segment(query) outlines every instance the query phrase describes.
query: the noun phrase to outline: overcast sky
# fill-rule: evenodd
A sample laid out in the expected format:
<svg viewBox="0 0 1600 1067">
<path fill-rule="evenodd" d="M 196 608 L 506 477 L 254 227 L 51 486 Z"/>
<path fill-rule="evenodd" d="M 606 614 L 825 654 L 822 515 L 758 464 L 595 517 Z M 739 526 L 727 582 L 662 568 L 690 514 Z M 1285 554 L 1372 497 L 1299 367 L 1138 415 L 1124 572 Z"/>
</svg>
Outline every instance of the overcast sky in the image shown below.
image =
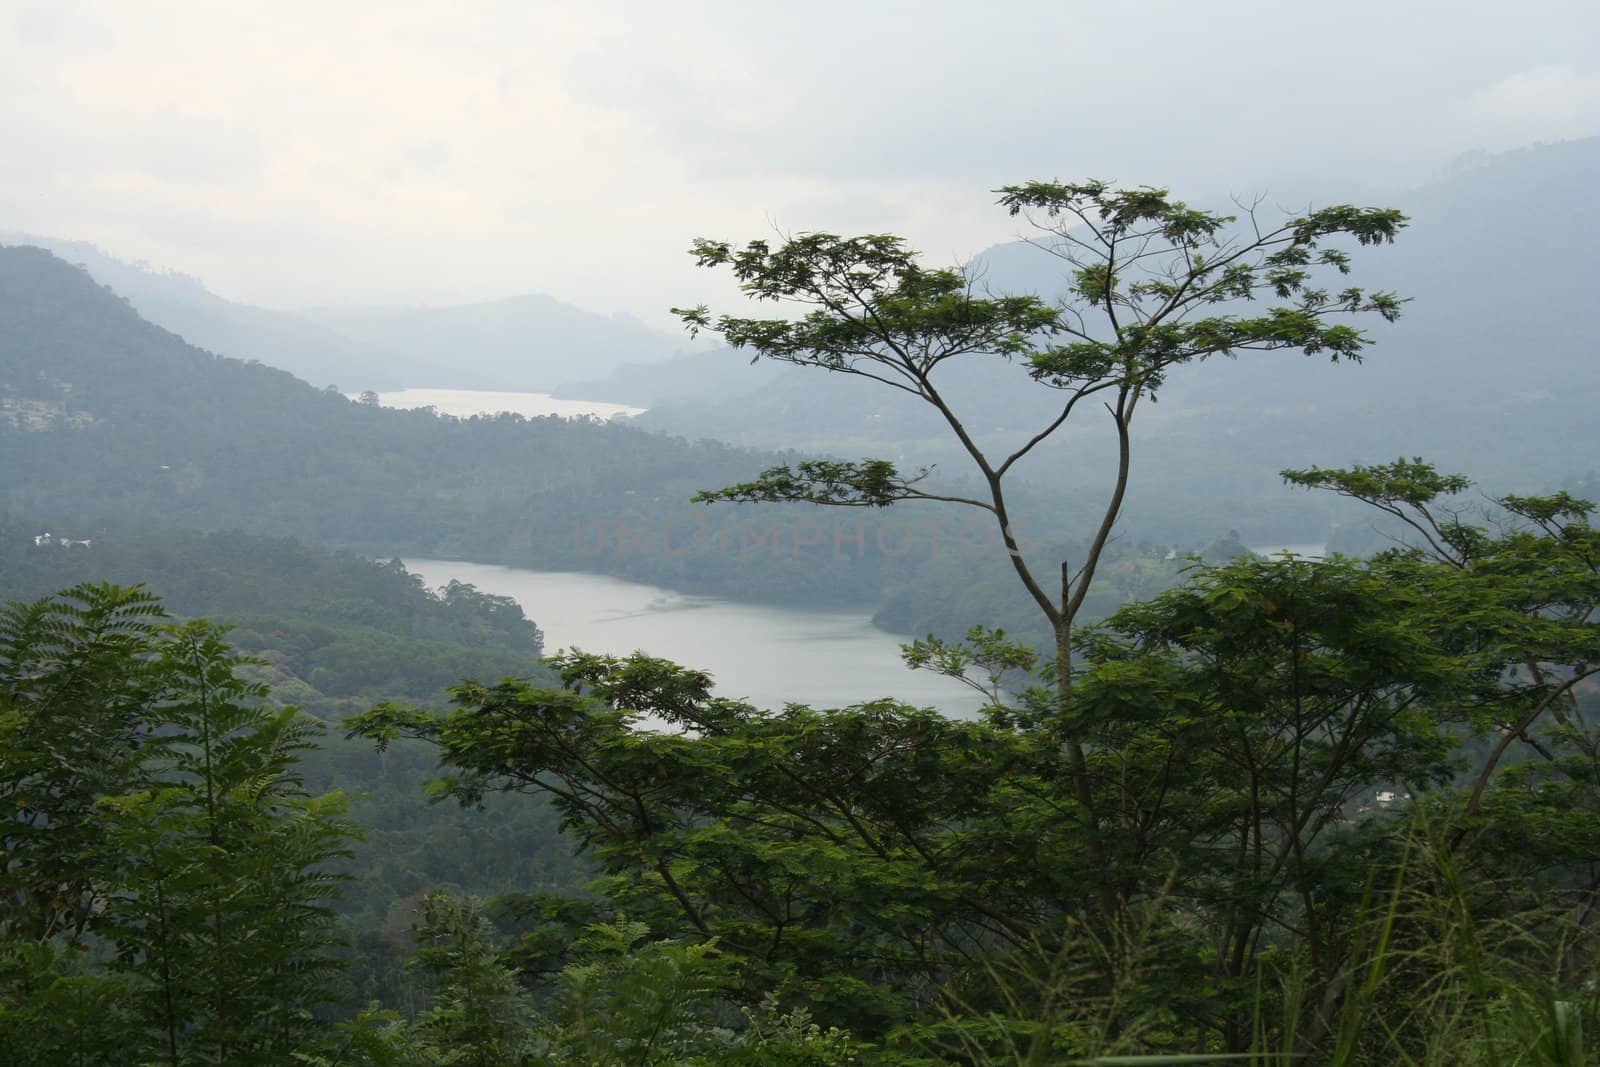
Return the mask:
<svg viewBox="0 0 1600 1067">
<path fill-rule="evenodd" d="M 1092 176 L 1171 186 L 1192 197 L 1284 187 L 1315 175 L 1318 190 L 1402 184 L 1427 178 L 1460 152 L 1600 134 L 1600 3 L 1528 0 L 1103 2 L 608 3 L 123 0 L 0 0 L 0 227 L 92 241 L 111 253 L 195 274 L 222 295 L 257 303 L 448 302 L 539 290 L 594 310 L 626 310 L 664 326 L 666 307 L 712 293 L 683 252 L 695 235 L 742 238 L 782 228 L 900 232 L 940 259 L 966 256 L 1015 234 L 988 191 L 1004 181 Z"/>
</svg>

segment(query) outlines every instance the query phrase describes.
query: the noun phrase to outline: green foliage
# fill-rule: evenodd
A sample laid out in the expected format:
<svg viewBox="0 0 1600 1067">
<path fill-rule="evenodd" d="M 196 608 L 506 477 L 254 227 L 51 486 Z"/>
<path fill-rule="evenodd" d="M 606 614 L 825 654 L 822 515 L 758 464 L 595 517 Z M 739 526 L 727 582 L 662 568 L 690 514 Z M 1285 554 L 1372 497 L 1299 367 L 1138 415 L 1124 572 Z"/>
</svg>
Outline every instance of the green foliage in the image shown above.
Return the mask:
<svg viewBox="0 0 1600 1067">
<path fill-rule="evenodd" d="M 817 232 L 784 240 L 777 248 L 759 239 L 738 250 L 725 242 L 697 240 L 691 252 L 700 267 L 728 267 L 746 294 L 758 302 L 800 300 L 817 308 L 798 320 L 711 318 L 706 308 L 676 309 L 691 330 L 712 329 L 736 348 L 753 347 L 759 355 L 807 365 L 821 358 L 829 368 L 871 375 L 866 366 L 878 362 L 888 344 L 926 352 L 925 368 L 951 355 L 983 351 L 1009 357 L 1027 352 L 1034 334 L 1052 329 L 1056 315 L 1046 302 L 1031 296 L 980 298 L 962 271 L 923 269 L 901 239 L 881 234 L 847 238 Z M 841 307 L 861 310 L 861 314 L 841 313 Z M 915 380 L 907 376 L 897 383 L 902 387 Z"/>
<path fill-rule="evenodd" d="M 398 1012 L 383 1009 L 373 1003 L 352 1019 L 339 1022 L 329 1036 L 315 1048 L 296 1051 L 293 1062 L 311 1067 L 440 1067 L 441 1061 L 414 1039 L 410 1028 Z"/>
<path fill-rule="evenodd" d="M 725 500 L 743 502 L 799 502 L 856 507 L 884 507 L 898 500 L 926 498 L 924 492 L 914 488 L 927 472 L 908 478 L 901 475 L 892 463 L 880 460 L 857 463 L 814 460 L 768 469 L 755 482 L 714 491 L 702 491 L 693 498 L 698 502 Z"/>
<path fill-rule="evenodd" d="M 932 635 L 903 646 L 903 660 L 911 669 L 926 669 L 968 684 L 986 697 L 992 708 L 1003 709 L 1006 688 L 1016 688 L 1039 669 L 1039 657 L 1033 647 L 1007 638 L 1006 631 L 977 625 L 969 629 L 963 642 L 950 642 Z M 980 678 L 972 677 L 974 670 L 981 672 Z"/>
<path fill-rule="evenodd" d="M 559 979 L 557 1008 L 547 1029 L 548 1063 L 680 1063 L 719 1039 L 709 1011 L 720 994 L 733 983 L 733 962 L 719 955 L 713 943 L 682 944 L 648 939 L 648 926 L 637 922 L 593 926 L 585 939 L 584 960 L 565 969 Z"/>
<path fill-rule="evenodd" d="M 975 805 L 993 804 L 984 794 L 1018 746 L 975 725 L 888 703 L 830 714 L 796 706 L 774 715 L 708 696 L 706 677 L 640 655 L 626 660 L 574 655 L 558 661 L 569 689 L 547 690 L 508 685 L 458 689 L 459 710 L 442 716 L 383 707 L 353 721 L 356 732 L 381 741 L 407 735 L 432 740 L 456 773 L 440 787 L 470 802 L 490 788 L 547 791 L 569 827 L 613 876 L 605 884 L 621 908 L 665 934 L 681 929 L 761 962 L 768 977 L 793 977 L 801 1003 L 827 1004 L 826 1024 L 883 1018 L 898 995 L 886 976 L 915 985 L 949 946 L 1007 924 L 1008 901 L 956 876 L 981 862 L 920 836 Z M 956 870 L 924 869 L 923 851 L 950 851 Z M 907 947 L 931 936 L 930 957 Z M 951 829 L 976 849 L 981 834 Z M 661 727 L 639 729 L 643 716 Z"/>
<path fill-rule="evenodd" d="M 698 500 L 806 502 L 831 506 L 882 506 L 898 501 L 927 500 L 958 504 L 986 513 L 1018 581 L 1049 628 L 1059 739 L 1066 753 L 1078 821 L 1090 832 L 1085 845 L 1099 861 L 1101 818 L 1086 756 L 1090 738 L 1070 729 L 1075 635 L 1126 499 L 1132 468 L 1132 426 L 1142 401 L 1153 403 L 1173 369 L 1245 350 L 1327 353 L 1334 359 L 1357 360 L 1370 339 L 1343 320 L 1366 313 L 1393 322 L 1402 303 L 1394 294 L 1348 286 L 1326 288 L 1322 279 L 1350 273 L 1350 256 L 1329 242 L 1342 238 L 1366 245 L 1391 242 L 1406 220 L 1398 211 L 1338 206 L 1265 224 L 1251 207 L 1245 227 L 1236 218 L 1192 209 L 1160 188 L 1112 189 L 1103 183 L 1035 182 L 1001 189 L 1000 205 L 1034 223 L 1041 246 L 1062 260 L 1071 275 L 1070 296 L 1057 308 L 1033 296 L 974 296 L 974 280 L 961 270 L 928 271 L 896 237 L 801 234 L 773 246 L 759 239 L 736 251 L 726 242 L 698 240 L 691 251 L 701 267 L 729 268 L 748 298 L 806 309 L 797 318 L 712 317 L 705 307 L 678 310 L 691 332 L 709 327 L 734 347 L 774 360 L 864 379 L 910 395 L 938 414 L 981 484 L 971 495 L 926 491 L 886 460 L 771 467 L 756 481 L 698 494 Z M 1081 561 L 1041 560 L 1023 549 L 1006 475 L 1067 424 L 1086 399 L 1108 412 L 1115 432 L 1117 455 Z M 947 367 L 976 361 L 989 365 L 1022 362 L 1033 381 L 1060 393 L 1059 408 L 1005 455 L 980 442 L 964 418 Z M 1291 301 L 1256 315 L 1235 312 L 1259 297 Z M 1105 885 L 1102 910 L 1113 909 L 1112 888 Z"/>
<path fill-rule="evenodd" d="M 707 1067 L 732 1067 L 743 1064 L 847 1065 L 854 1062 L 858 1044 L 841 1031 L 821 1029 L 803 1010 L 782 1011 L 775 997 L 737 1012 L 727 997 L 737 986 L 738 962 L 708 942 L 688 943 L 652 938 L 645 924 L 620 920 L 590 924 L 570 948 L 576 958 L 552 977 L 543 993 L 544 1009 L 536 1012 L 481 902 L 440 892 L 429 893 L 419 905 L 414 930 L 419 945 L 411 964 L 427 976 L 430 1003 L 409 1026 L 396 1017 L 370 1010 L 345 1028 L 337 1046 L 346 1059 L 307 1058 L 314 1063 L 408 1064 L 466 1064 L 482 1067 L 523 1064 L 698 1064 Z"/>
<path fill-rule="evenodd" d="M 232 532 L 207 534 L 166 528 L 137 530 L 98 539 L 91 548 L 36 547 L 27 526 L 0 524 L 0 595 L 31 599 L 88 580 L 142 583 L 178 616 L 211 618 L 231 624 L 229 642 L 262 662 L 241 665 L 247 673 L 283 694 L 292 690 L 302 707 L 327 718 L 380 699 L 431 699 L 463 675 L 483 677 L 537 673 L 543 636 L 511 598 L 490 595 L 458 582 L 433 592 L 396 560 L 382 562 L 310 547 L 289 540 Z"/>
<path fill-rule="evenodd" d="M 723 996 L 748 1007 L 775 993 L 897 1063 L 928 1054 L 964 1062 L 1045 1062 L 1040 1055 L 1107 1063 L 1122 1055 L 1332 1055 L 1335 1062 L 1448 1062 L 1444 1049 L 1486 1056 L 1511 1034 L 1566 1049 L 1575 987 L 1597 945 L 1577 916 L 1593 910 L 1594 742 L 1581 682 L 1596 659 L 1596 548 L 1581 500 L 1509 498 L 1522 524 L 1473 527 L 1457 514 L 1470 560 L 1400 550 L 1366 561 L 1244 558 L 1195 570 L 1181 587 L 1119 610 L 1079 642 L 1084 658 L 1065 705 L 1027 648 L 981 626 L 962 644 L 927 639 L 907 649 L 918 665 L 974 678 L 992 697 L 983 720 L 962 722 L 888 703 L 827 711 L 793 706 L 771 715 L 711 696 L 705 675 L 646 657 L 563 656 L 561 689 L 512 684 L 459 687 L 450 712 L 383 707 L 351 721 L 355 733 L 384 743 L 410 737 L 436 746 L 446 772 L 438 792 L 472 803 L 495 791 L 545 794 L 606 872 L 596 888 L 653 937 L 706 947 L 735 965 Z M 1075 769 L 1065 738 L 1082 739 L 1083 770 Z"/>
<path fill-rule="evenodd" d="M 418 1016 L 413 1029 L 420 1047 L 442 1063 L 484 1067 L 524 1063 L 532 1038 L 532 1010 L 514 972 L 502 960 L 489 923 L 476 900 L 459 899 L 438 891 L 427 894 L 419 905 L 414 931 L 419 946 L 412 964 L 430 977 L 431 1006 Z"/>
<path fill-rule="evenodd" d="M 80 938 L 104 900 L 94 877 L 107 860 L 103 831 L 91 817 L 98 799 L 137 778 L 154 725 L 148 717 L 149 706 L 161 699 L 164 680 L 148 661 L 156 647 L 163 613 L 157 600 L 141 590 L 86 584 L 58 598 L 0 606 L 0 803 L 7 812 L 0 886 L 7 904 L 0 929 L 40 943 L 61 934 Z"/>
<path fill-rule="evenodd" d="M 886 460 L 771 467 L 756 481 L 698 494 L 697 499 L 879 507 L 899 501 L 932 500 L 972 507 L 992 521 L 1014 575 L 1050 629 L 1051 695 L 1038 689 L 1024 698 L 1030 743 L 1048 737 L 1064 758 L 1031 793 L 1057 796 L 1063 804 L 1036 832 L 1052 843 L 1070 841 L 1088 863 L 1077 884 L 1093 887 L 1094 907 L 1108 923 L 1151 876 L 1150 827 L 1136 828 L 1131 851 L 1123 845 L 1128 799 L 1097 787 L 1098 764 L 1126 738 L 1101 736 L 1117 718 L 1130 718 L 1123 691 L 1115 689 L 1117 712 L 1101 719 L 1074 705 L 1077 629 L 1121 513 L 1132 471 L 1132 426 L 1142 401 L 1154 402 L 1173 369 L 1242 351 L 1294 351 L 1356 361 L 1370 340 L 1345 320 L 1364 313 L 1395 321 L 1402 301 L 1391 293 L 1325 282 L 1352 269 L 1338 238 L 1365 245 L 1391 242 L 1406 220 L 1398 211 L 1342 205 L 1265 224 L 1250 207 L 1248 221 L 1191 208 L 1159 188 L 1116 189 L 1094 183 L 1034 182 L 1001 189 L 1000 205 L 1036 226 L 1039 245 L 1059 258 L 1070 273 L 1070 295 L 1056 308 L 1035 297 L 977 296 L 965 271 L 926 271 L 896 237 L 802 234 L 773 245 L 758 239 L 738 251 L 726 242 L 697 241 L 692 252 L 700 266 L 729 269 L 748 298 L 806 309 L 796 318 L 712 317 L 705 307 L 678 310 L 691 332 L 711 328 L 732 346 L 779 361 L 865 379 L 911 395 L 939 414 L 982 486 L 971 495 L 926 491 Z M 1041 560 L 1022 547 L 1006 475 L 1064 427 L 1086 399 L 1110 414 L 1118 446 L 1109 488 L 1080 561 Z M 1003 456 L 979 441 L 961 414 L 948 363 L 1023 364 L 1033 381 L 1060 393 L 1059 409 Z M 961 664 L 997 659 L 981 631 L 964 650 L 932 637 L 905 652 L 913 663 L 962 677 Z M 1262 909 L 1252 904 L 1235 913 L 1246 941 L 1219 947 L 1228 980 L 1239 976 L 1245 944 L 1258 944 Z M 1289 836 L 1299 850 L 1307 818 L 1326 819 L 1316 800 L 1309 815 L 1292 805 Z M 1041 899 L 1024 893 L 1007 915 L 1044 916 Z M 1172 787 L 1170 756 L 1155 774 L 1161 797 Z M 912 833 L 922 857 L 918 877 L 941 866 Z M 1186 692 L 1163 692 L 1163 711 L 1190 700 Z M 1247 854 L 1263 828 L 1259 816 L 1241 846 Z M 1258 297 L 1288 302 L 1244 315 Z M 1096 675 L 1135 669 L 1101 661 Z M 1358 682 L 1339 699 L 1359 700 L 1366 692 Z M 926 966 L 919 981 L 936 982 L 939 966 Z M 995 714 L 997 729 L 1018 721 L 1008 713 Z M 1164 734 L 1149 740 L 1158 751 L 1175 740 Z M 999 677 L 991 668 L 991 689 L 998 704 Z M 960 953 L 962 933 L 946 947 Z M 1301 746 L 1289 746 L 1297 770 Z M 890 820 L 903 833 L 907 816 Z"/>
<path fill-rule="evenodd" d="M 136 992 L 120 977 L 90 963 L 86 953 L 58 938 L 43 942 L 12 935 L 0 937 L 0 1047 L 5 1049 L 8 1062 L 23 1065 L 103 1065 L 109 1067 L 127 1063 L 131 1057 L 149 1053 L 154 1048 L 143 1031 Z"/>
<path fill-rule="evenodd" d="M 157 529 L 99 538 L 91 548 L 35 547 L 28 527 L 0 527 L 0 595 L 31 599 L 94 577 L 125 582 L 145 580 L 167 609 L 185 617 L 208 617 L 230 625 L 227 642 L 251 657 L 234 668 L 239 678 L 271 687 L 271 697 L 327 720 L 382 699 L 432 700 L 461 677 L 541 676 L 541 634 L 514 602 L 457 583 L 432 592 L 396 561 L 379 562 L 270 537 Z M 361 876 L 347 884 L 338 908 L 351 947 L 346 996 L 356 1004 L 375 998 L 403 1005 L 418 995 L 405 964 L 405 911 L 427 888 L 446 882 L 483 895 L 528 888 L 575 890 L 588 878 L 585 866 L 560 839 L 554 814 L 542 806 L 496 804 L 490 812 L 469 813 L 428 803 L 420 787 L 432 764 L 426 753 L 405 747 L 380 759 L 367 747 L 324 736 L 299 756 L 300 770 L 311 792 L 342 791 L 351 803 L 349 815 L 367 831 L 336 869 Z"/>
<path fill-rule="evenodd" d="M 531 896 L 489 907 L 445 893 L 424 897 L 415 919 L 414 1010 L 328 1027 L 311 1010 L 332 996 L 332 859 L 347 842 L 340 797 L 305 797 L 296 768 L 310 741 L 308 720 L 268 708 L 214 625 L 167 626 L 149 596 L 105 586 L 7 610 L 3 632 L 7 804 L 25 799 L 6 843 L 7 892 L 30 906 L 7 913 L 0 1023 L 27 1062 L 114 1062 L 126 1052 L 165 1062 L 560 1063 L 1136 1062 L 1126 1056 L 1322 1056 L 1333 1062 L 1504 1063 L 1528 1049 L 1544 1063 L 1582 1062 L 1596 1028 L 1583 982 L 1598 947 L 1582 918 L 1595 907 L 1588 866 L 1600 843 L 1591 688 L 1600 582 L 1589 504 L 1571 495 L 1505 498 L 1483 526 L 1428 492 L 1389 492 L 1436 541 L 1363 561 L 1244 558 L 1195 570 L 1181 587 L 1121 609 L 1079 640 L 1083 660 L 1066 704 L 1028 647 L 980 626 L 961 644 L 930 638 L 907 649 L 916 664 L 973 679 L 991 698 L 983 719 L 963 722 L 887 702 L 829 711 L 792 706 L 772 715 L 711 695 L 708 676 L 651 658 L 567 654 L 552 662 L 560 687 L 529 679 L 462 685 L 446 713 L 387 704 L 350 721 L 357 737 L 435 749 L 444 767 L 433 794 L 475 805 L 544 795 L 602 873 L 586 902 Z M 70 743 L 107 760 L 54 759 L 43 726 L 56 713 Z M 1338 484 L 1385 488 L 1393 472 L 1328 473 Z M 1457 484 L 1414 466 L 1409 484 Z M 66 870 L 52 852 L 72 847 L 82 870 Z M 1083 740 L 1081 771 L 1062 739 Z"/>
<path fill-rule="evenodd" d="M 765 1064 L 843 1067 L 854 1062 L 858 1046 L 844 1031 L 819 1027 L 803 1009 L 783 1011 L 776 996 L 734 1014 L 727 997 L 737 986 L 738 961 L 720 952 L 712 942 L 688 943 L 650 938 L 647 924 L 622 921 L 592 925 L 580 941 L 581 959 L 565 968 L 557 979 L 551 1008 L 541 1027 L 541 1064 L 694 1064 L 708 1067 Z"/>
<path fill-rule="evenodd" d="M 321 1029 L 312 1011 L 336 998 L 330 981 L 338 970 L 332 910 L 340 879 L 325 869 L 352 837 L 341 796 L 306 797 L 295 766 L 313 727 L 292 708 L 275 711 L 260 702 L 266 690 L 238 677 L 239 660 L 212 623 L 162 626 L 159 602 L 142 590 L 85 584 L 52 599 L 6 606 L 0 628 L 0 694 L 4 694 L 4 802 L 6 912 L 0 922 L 0 948 L 20 964 L 0 991 L 0 1029 L 23 1028 L 55 999 L 84 998 L 122 1026 L 122 1053 L 173 1063 L 277 1063 L 315 1038 Z M 51 1024 L 27 1062 L 47 1062 L 64 1040 L 85 1045 L 84 1062 L 107 1062 L 103 1024 L 74 1035 Z M 109 955 L 109 971 L 85 965 Z"/>
</svg>

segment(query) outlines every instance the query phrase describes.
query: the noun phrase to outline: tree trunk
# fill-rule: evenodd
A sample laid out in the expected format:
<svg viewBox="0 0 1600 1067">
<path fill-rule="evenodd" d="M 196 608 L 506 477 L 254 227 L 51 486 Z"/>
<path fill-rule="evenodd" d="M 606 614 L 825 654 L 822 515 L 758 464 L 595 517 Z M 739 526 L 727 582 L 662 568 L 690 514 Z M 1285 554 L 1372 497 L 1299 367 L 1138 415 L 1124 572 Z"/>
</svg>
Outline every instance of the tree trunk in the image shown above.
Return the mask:
<svg viewBox="0 0 1600 1067">
<path fill-rule="evenodd" d="M 1055 659 L 1057 690 L 1057 709 L 1061 728 L 1066 735 L 1066 743 L 1076 798 L 1084 812 L 1086 821 L 1093 827 L 1094 821 L 1092 792 L 1089 787 L 1085 754 L 1081 742 L 1075 733 L 1065 733 L 1071 714 L 1071 694 L 1073 661 L 1071 595 L 1071 577 L 1069 563 L 1063 559 L 1061 566 L 1061 613 L 1053 622 L 1055 642 Z"/>
</svg>

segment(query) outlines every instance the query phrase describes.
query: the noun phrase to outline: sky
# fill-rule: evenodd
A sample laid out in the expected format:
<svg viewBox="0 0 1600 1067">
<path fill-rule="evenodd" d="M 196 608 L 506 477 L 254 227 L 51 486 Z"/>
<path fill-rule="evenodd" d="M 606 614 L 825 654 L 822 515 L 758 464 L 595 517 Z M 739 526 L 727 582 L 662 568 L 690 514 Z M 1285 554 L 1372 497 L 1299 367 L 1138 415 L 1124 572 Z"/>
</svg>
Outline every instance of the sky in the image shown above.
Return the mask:
<svg viewBox="0 0 1600 1067">
<path fill-rule="evenodd" d="M 990 191 L 1005 182 L 1092 177 L 1169 187 L 1190 198 L 1303 189 L 1350 199 L 1427 180 L 1460 154 L 1600 134 L 1600 4 L 1588 2 L 1346 0 L 910 3 L 533 2 L 0 0 L 0 228 L 94 242 L 113 255 L 195 275 L 225 297 L 277 307 L 348 303 L 451 303 L 539 291 L 595 311 L 624 311 L 666 328 L 669 307 L 727 296 L 685 254 L 695 236 L 741 240 L 780 231 L 894 232 L 936 260 L 960 259 L 1017 235 Z"/>
</svg>

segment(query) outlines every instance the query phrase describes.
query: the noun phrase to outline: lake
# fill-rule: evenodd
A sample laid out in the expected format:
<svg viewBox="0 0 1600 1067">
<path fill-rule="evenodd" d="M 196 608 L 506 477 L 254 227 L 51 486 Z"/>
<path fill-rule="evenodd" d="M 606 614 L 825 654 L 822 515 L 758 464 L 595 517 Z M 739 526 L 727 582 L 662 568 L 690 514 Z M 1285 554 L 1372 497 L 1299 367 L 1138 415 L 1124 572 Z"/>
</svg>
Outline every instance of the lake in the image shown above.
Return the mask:
<svg viewBox="0 0 1600 1067">
<path fill-rule="evenodd" d="M 865 612 L 802 610 L 741 603 L 691 595 L 605 576 L 572 572 L 548 572 L 466 562 L 413 559 L 404 564 L 434 589 L 454 580 L 472 584 L 482 592 L 513 597 L 544 632 L 547 653 L 568 647 L 623 656 L 638 649 L 712 674 L 717 694 L 774 709 L 791 702 L 831 708 L 886 697 L 956 715 L 971 714 L 982 702 L 976 693 L 959 682 L 902 666 L 898 647 L 903 639 L 875 628 Z"/>
<path fill-rule="evenodd" d="M 1298 543 L 1300 544 L 1250 546 L 1250 551 L 1258 555 L 1269 557 L 1285 554 L 1291 554 L 1305 559 L 1316 560 L 1324 559 L 1328 555 L 1326 543 Z"/>
<path fill-rule="evenodd" d="M 380 406 L 402 409 L 433 407 L 441 414 L 463 417 L 510 412 L 528 417 L 559 416 L 567 418 L 589 416 L 605 419 L 642 414 L 645 409 L 616 403 L 562 399 L 540 393 L 423 388 L 378 393 Z"/>
</svg>

